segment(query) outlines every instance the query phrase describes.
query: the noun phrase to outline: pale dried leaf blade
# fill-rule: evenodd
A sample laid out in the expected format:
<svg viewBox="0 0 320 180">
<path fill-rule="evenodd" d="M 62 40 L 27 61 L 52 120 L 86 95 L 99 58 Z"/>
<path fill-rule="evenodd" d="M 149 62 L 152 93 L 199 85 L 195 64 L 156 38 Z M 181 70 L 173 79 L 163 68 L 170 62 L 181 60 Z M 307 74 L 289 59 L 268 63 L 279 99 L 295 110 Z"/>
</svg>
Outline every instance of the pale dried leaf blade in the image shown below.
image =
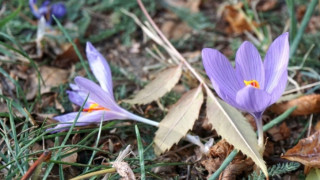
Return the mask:
<svg viewBox="0 0 320 180">
<path fill-rule="evenodd" d="M 154 146 L 156 154 L 160 154 L 164 152 L 169 149 L 183 137 L 187 134 L 187 133 L 193 126 L 195 121 L 198 117 L 203 101 L 203 95 L 201 86 L 192 90 L 183 95 L 180 99 L 169 111 L 165 118 L 159 123 L 159 127 L 156 133 L 154 140 Z"/>
<path fill-rule="evenodd" d="M 179 66 L 170 68 L 158 74 L 154 80 L 153 80 L 147 85 L 139 92 L 137 94 L 133 99 L 127 100 L 123 101 L 132 104 L 147 104 L 153 101 L 158 99 L 163 96 L 172 89 L 179 80 L 182 72 L 182 68 L 181 65 Z"/>
<path fill-rule="evenodd" d="M 220 136 L 221 136 L 225 139 L 237 149 L 241 151 L 253 160 L 261 169 L 267 177 L 267 169 L 264 161 L 262 156 L 260 155 L 256 135 L 251 126 L 246 120 L 244 116 L 237 110 L 226 103 L 217 99 L 213 99 L 212 97 L 208 96 L 207 101 L 207 116 L 209 121 Z"/>
</svg>

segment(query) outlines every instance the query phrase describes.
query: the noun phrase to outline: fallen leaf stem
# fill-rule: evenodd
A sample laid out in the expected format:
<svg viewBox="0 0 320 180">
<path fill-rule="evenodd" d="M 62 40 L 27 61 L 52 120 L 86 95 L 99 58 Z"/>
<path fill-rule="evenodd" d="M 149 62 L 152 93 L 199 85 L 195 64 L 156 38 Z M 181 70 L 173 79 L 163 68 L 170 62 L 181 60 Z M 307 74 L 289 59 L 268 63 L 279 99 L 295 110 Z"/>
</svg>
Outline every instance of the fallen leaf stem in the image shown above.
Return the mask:
<svg viewBox="0 0 320 180">
<path fill-rule="evenodd" d="M 234 158 L 236 155 L 238 151 L 239 150 L 234 149 L 223 162 L 217 171 L 211 175 L 208 179 L 209 180 L 214 180 L 218 178 L 221 173 L 229 164 Z M 265 125 L 263 127 L 263 132 L 267 131 L 268 130 L 274 126 L 280 123 L 281 122 L 293 112 L 296 108 L 296 106 L 287 110 L 282 114 Z"/>
<path fill-rule="evenodd" d="M 212 92 L 205 82 L 202 77 L 188 62 L 177 50 L 172 44 L 165 36 L 161 31 L 159 28 L 152 19 L 145 7 L 141 1 L 142 0 L 137 0 L 138 5 L 139 3 L 140 8 L 144 14 L 151 25 L 155 30 L 161 38 L 171 50 L 170 52 L 172 52 L 175 56 L 178 59 L 185 65 L 200 83 L 206 90 L 208 96 L 209 96 L 214 99 L 219 106 L 221 105 L 217 102 L 217 101 Z"/>
<path fill-rule="evenodd" d="M 108 168 L 110 169 L 106 169 L 98 171 L 97 171 L 83 175 L 75 177 L 76 178 L 69 179 L 72 180 L 80 180 L 92 177 L 92 176 L 103 175 L 107 173 L 111 173 L 116 172 L 116 168 Z"/>
</svg>

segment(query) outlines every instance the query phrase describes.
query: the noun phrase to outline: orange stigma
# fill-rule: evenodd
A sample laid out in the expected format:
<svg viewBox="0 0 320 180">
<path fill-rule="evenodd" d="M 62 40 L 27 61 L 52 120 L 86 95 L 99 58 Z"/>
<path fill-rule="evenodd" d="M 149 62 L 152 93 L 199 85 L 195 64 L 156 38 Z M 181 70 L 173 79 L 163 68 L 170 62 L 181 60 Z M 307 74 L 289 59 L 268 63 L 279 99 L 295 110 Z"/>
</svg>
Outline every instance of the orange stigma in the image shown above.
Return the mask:
<svg viewBox="0 0 320 180">
<path fill-rule="evenodd" d="M 93 111 L 100 110 L 105 110 L 109 111 L 109 109 L 107 108 L 105 108 L 96 103 L 94 103 L 90 105 L 89 108 L 87 108 L 83 109 L 83 112 L 89 112 L 89 113 Z"/>
<path fill-rule="evenodd" d="M 244 82 L 246 86 L 250 85 L 254 87 L 255 88 L 260 88 L 260 87 L 259 83 L 255 80 L 252 80 L 248 81 L 244 80 Z"/>
</svg>

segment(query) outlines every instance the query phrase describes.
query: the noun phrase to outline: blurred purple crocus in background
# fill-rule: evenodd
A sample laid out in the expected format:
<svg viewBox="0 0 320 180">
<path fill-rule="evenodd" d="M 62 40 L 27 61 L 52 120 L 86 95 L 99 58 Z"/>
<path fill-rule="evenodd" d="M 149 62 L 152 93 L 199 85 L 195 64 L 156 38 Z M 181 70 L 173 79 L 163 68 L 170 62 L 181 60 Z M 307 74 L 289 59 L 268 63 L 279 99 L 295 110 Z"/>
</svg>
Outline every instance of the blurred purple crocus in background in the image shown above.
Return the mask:
<svg viewBox="0 0 320 180">
<path fill-rule="evenodd" d="M 113 93 L 113 88 L 111 72 L 110 68 L 107 62 L 103 56 L 96 50 L 90 42 L 87 42 L 86 48 L 86 52 L 90 67 L 94 75 L 99 82 L 100 86 L 94 82 L 86 78 L 79 76 L 75 78 L 75 84 L 70 84 L 72 91 L 67 91 L 70 101 L 75 104 L 80 106 L 84 105 L 83 109 L 75 125 L 78 126 L 85 126 L 91 124 L 99 124 L 101 121 L 130 119 L 148 124 L 155 126 L 158 126 L 158 122 L 157 122 L 141 117 L 129 112 L 118 105 L 114 98 Z M 56 127 L 49 129 L 52 132 L 57 132 L 66 129 L 72 125 L 77 116 L 78 112 L 72 112 L 67 114 L 54 117 L 54 119 L 60 122 Z M 88 96 L 87 102 L 85 101 Z"/>
<path fill-rule="evenodd" d="M 284 33 L 274 40 L 270 46 L 266 54 L 263 62 L 257 49 L 249 42 L 243 42 L 236 54 L 235 65 L 235 69 L 231 64 L 226 57 L 217 50 L 206 48 L 202 50 L 203 64 L 206 72 L 212 83 L 213 87 L 218 95 L 229 104 L 241 110 L 248 112 L 255 118 L 258 131 L 258 142 L 260 147 L 263 147 L 262 115 L 266 108 L 277 101 L 281 96 L 285 89 L 287 82 L 288 73 L 287 69 L 289 57 L 289 50 L 288 33 Z"/>
<path fill-rule="evenodd" d="M 53 15 L 58 18 L 62 18 L 66 13 L 66 9 L 65 5 L 61 2 L 55 3 L 51 5 L 49 0 L 45 0 L 39 8 L 37 5 L 37 0 L 29 0 L 29 5 L 32 12 L 35 17 L 39 19 L 43 16 L 44 16 L 49 24 L 52 22 L 52 15 Z"/>
</svg>

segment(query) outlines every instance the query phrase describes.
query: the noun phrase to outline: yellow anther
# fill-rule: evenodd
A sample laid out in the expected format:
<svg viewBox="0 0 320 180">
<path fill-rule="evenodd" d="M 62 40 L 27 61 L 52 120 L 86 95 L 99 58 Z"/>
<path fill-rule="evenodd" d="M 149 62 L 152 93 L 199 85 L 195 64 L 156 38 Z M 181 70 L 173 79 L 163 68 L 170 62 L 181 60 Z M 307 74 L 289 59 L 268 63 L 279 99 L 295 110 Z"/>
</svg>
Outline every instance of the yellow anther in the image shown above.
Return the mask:
<svg viewBox="0 0 320 180">
<path fill-rule="evenodd" d="M 244 80 L 244 82 L 246 86 L 250 85 L 256 88 L 260 88 L 260 86 L 258 82 L 259 81 L 253 80 L 248 81 Z"/>
</svg>

